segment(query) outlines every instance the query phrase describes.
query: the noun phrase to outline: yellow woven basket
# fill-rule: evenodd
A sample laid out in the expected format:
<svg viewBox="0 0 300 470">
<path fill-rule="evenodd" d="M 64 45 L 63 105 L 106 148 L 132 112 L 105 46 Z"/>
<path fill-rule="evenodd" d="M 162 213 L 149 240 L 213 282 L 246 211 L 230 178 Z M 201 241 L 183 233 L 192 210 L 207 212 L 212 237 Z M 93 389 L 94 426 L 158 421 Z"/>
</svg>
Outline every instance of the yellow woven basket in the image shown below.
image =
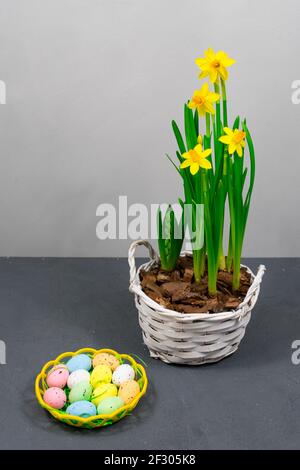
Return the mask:
<svg viewBox="0 0 300 470">
<path fill-rule="evenodd" d="M 132 357 L 126 354 L 120 354 L 113 350 L 109 349 L 102 349 L 98 350 L 91 348 L 84 348 L 74 352 L 66 352 L 59 355 L 56 359 L 52 360 L 45 364 L 41 371 L 37 376 L 35 382 L 35 391 L 38 402 L 44 408 L 56 419 L 64 423 L 72 426 L 91 429 L 107 426 L 113 424 L 132 412 L 137 405 L 141 397 L 146 393 L 148 382 L 145 370 L 142 365 L 137 363 Z M 55 409 L 45 403 L 43 399 L 44 393 L 48 387 L 46 382 L 46 378 L 48 373 L 52 367 L 60 363 L 65 363 L 72 357 L 82 353 L 86 354 L 93 358 L 95 354 L 102 353 L 108 353 L 113 355 L 118 359 L 120 363 L 127 363 L 131 365 L 135 372 L 135 379 L 139 384 L 140 388 L 140 392 L 131 403 L 125 405 L 109 415 L 98 415 L 87 418 L 83 418 L 76 416 L 66 414 L 65 411 Z"/>
</svg>

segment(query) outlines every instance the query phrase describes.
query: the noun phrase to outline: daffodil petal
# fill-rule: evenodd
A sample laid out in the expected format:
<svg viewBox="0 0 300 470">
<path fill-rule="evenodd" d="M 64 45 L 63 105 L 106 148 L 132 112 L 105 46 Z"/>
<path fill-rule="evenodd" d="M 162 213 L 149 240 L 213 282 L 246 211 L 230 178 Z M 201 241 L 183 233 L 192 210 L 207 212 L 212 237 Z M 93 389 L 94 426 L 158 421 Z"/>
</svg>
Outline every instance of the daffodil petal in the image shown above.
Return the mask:
<svg viewBox="0 0 300 470">
<path fill-rule="evenodd" d="M 222 65 L 220 65 L 219 70 L 220 75 L 224 81 L 227 80 L 228 76 L 228 72 L 226 68 Z"/>
<path fill-rule="evenodd" d="M 210 102 L 207 101 L 205 104 L 206 111 L 211 114 L 215 114 L 215 110 L 213 106 Z"/>
<path fill-rule="evenodd" d="M 201 144 L 197 144 L 194 148 L 195 152 L 200 156 L 202 152 L 202 146 Z"/>
<path fill-rule="evenodd" d="M 228 57 L 227 58 L 222 60 L 223 63 L 225 67 L 229 67 L 235 63 L 236 63 L 236 60 Z"/>
<path fill-rule="evenodd" d="M 199 170 L 199 163 L 193 163 L 190 167 L 190 171 L 192 175 L 195 175 Z"/>
<path fill-rule="evenodd" d="M 202 67 L 202 66 L 206 64 L 207 60 L 208 59 L 202 58 L 199 58 L 195 59 L 196 66 L 197 64 L 201 69 Z"/>
<path fill-rule="evenodd" d="M 229 154 L 233 154 L 234 153 L 236 149 L 236 145 L 232 143 L 231 142 L 228 146 L 228 150 Z"/>
<path fill-rule="evenodd" d="M 212 167 L 211 163 L 207 160 L 205 159 L 201 159 L 200 163 L 200 167 L 207 169 L 211 169 Z"/>
<path fill-rule="evenodd" d="M 204 116 L 206 112 L 204 106 L 202 105 L 203 106 L 198 106 L 197 108 L 198 110 L 198 114 L 199 112 L 200 116 Z"/>
<path fill-rule="evenodd" d="M 186 152 L 182 153 L 182 158 L 187 159 L 191 158 L 190 157 L 190 156 L 189 152 Z"/>
<path fill-rule="evenodd" d="M 181 163 L 180 168 L 183 169 L 189 167 L 191 164 L 191 160 L 185 160 L 185 161 Z"/>
<path fill-rule="evenodd" d="M 201 155 L 201 158 L 203 159 L 207 158 L 210 154 L 211 156 L 212 150 L 213 149 L 207 149 L 203 151 Z"/>
<path fill-rule="evenodd" d="M 205 52 L 204 54 L 206 58 L 211 59 L 213 59 L 215 55 L 215 53 L 213 49 L 212 48 L 208 48 Z"/>
<path fill-rule="evenodd" d="M 202 144 L 202 136 L 200 135 L 199 134 L 197 140 L 198 144 Z"/>
<path fill-rule="evenodd" d="M 218 75 L 218 73 L 216 69 L 210 69 L 209 72 L 209 77 L 211 82 L 214 83 L 216 82 Z"/>
<path fill-rule="evenodd" d="M 216 102 L 219 101 L 220 97 L 221 96 L 217 93 L 211 92 L 208 97 L 208 100 L 212 102 Z"/>
<path fill-rule="evenodd" d="M 230 67 L 232 65 L 236 62 L 235 59 L 230 58 L 224 51 L 219 51 L 217 55 L 219 59 L 222 63 L 222 65 L 226 67 Z"/>
<path fill-rule="evenodd" d="M 219 139 L 219 141 L 223 143 L 228 145 L 231 141 L 231 138 L 228 136 L 221 136 Z"/>
<path fill-rule="evenodd" d="M 225 134 L 229 135 L 229 136 L 233 135 L 233 133 L 232 129 L 228 128 L 229 127 L 224 127 L 224 130 Z"/>
<path fill-rule="evenodd" d="M 201 97 L 201 91 L 199 90 L 195 90 L 193 94 L 193 98 L 196 97 Z"/>
<path fill-rule="evenodd" d="M 201 79 L 202 79 L 209 75 L 209 72 L 206 70 L 205 70 L 201 72 L 198 77 Z"/>
<path fill-rule="evenodd" d="M 242 157 L 243 153 L 242 147 L 239 143 L 239 146 L 238 144 L 236 150 L 239 157 Z"/>
<path fill-rule="evenodd" d="M 208 83 L 205 82 L 202 87 L 200 91 L 202 96 L 206 96 L 209 92 L 209 90 Z"/>
</svg>

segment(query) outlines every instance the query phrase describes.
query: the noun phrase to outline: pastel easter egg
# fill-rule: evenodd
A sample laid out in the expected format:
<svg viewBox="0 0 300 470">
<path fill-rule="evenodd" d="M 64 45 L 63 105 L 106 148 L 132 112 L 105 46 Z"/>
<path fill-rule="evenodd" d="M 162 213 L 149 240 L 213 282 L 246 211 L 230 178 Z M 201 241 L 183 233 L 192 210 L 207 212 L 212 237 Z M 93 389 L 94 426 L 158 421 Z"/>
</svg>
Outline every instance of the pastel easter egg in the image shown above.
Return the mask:
<svg viewBox="0 0 300 470">
<path fill-rule="evenodd" d="M 87 418 L 93 416 L 97 414 L 97 410 L 94 404 L 88 401 L 77 401 L 68 406 L 66 413 L 70 415 L 79 416 L 77 417 Z"/>
<path fill-rule="evenodd" d="M 138 383 L 134 380 L 128 380 L 130 381 L 122 382 L 119 389 L 118 396 L 122 399 L 125 404 L 127 404 L 131 403 L 134 398 L 140 393 L 140 388 Z"/>
<path fill-rule="evenodd" d="M 120 386 L 123 382 L 127 381 L 132 380 L 135 378 L 135 373 L 133 368 L 128 364 L 122 364 L 115 370 L 112 377 L 112 381 L 115 385 Z"/>
<path fill-rule="evenodd" d="M 108 384 L 102 384 L 95 388 L 92 394 L 91 401 L 97 406 L 98 406 L 100 402 L 106 398 L 110 397 L 117 396 L 118 392 L 117 388 L 114 384 L 110 383 L 106 383 Z"/>
<path fill-rule="evenodd" d="M 91 369 L 92 363 L 91 358 L 86 354 L 79 354 L 77 355 L 72 357 L 66 364 L 67 367 L 70 373 L 75 371 L 76 370 L 80 369 L 84 369 L 88 371 Z"/>
<path fill-rule="evenodd" d="M 119 360 L 113 355 L 108 353 L 99 353 L 94 356 L 93 361 L 93 367 L 95 367 L 99 365 L 106 365 L 110 367 L 113 372 L 120 364 Z"/>
<path fill-rule="evenodd" d="M 54 387 L 63 388 L 66 386 L 69 375 L 69 372 L 65 364 L 59 364 L 55 366 L 49 371 L 49 372 L 47 376 L 46 381 L 49 387 Z"/>
<path fill-rule="evenodd" d="M 123 406 L 124 406 L 124 403 L 120 397 L 114 396 L 116 397 L 110 397 L 106 398 L 100 402 L 97 408 L 97 412 L 99 415 L 110 414 L 117 410 Z"/>
<path fill-rule="evenodd" d="M 72 388 L 69 394 L 69 402 L 71 403 L 79 401 L 89 401 L 92 394 L 92 388 L 91 384 L 87 381 L 85 381 L 77 384 Z"/>
<path fill-rule="evenodd" d="M 95 387 L 104 383 L 110 383 L 112 378 L 112 373 L 111 368 L 105 365 L 97 365 L 93 370 L 91 374 L 91 378 L 90 381 L 94 389 Z"/>
<path fill-rule="evenodd" d="M 90 382 L 90 374 L 87 370 L 83 369 L 79 369 L 77 370 L 76 370 L 70 374 L 68 379 L 67 382 L 68 387 L 71 389 L 76 385 L 81 382 Z"/>
<path fill-rule="evenodd" d="M 45 392 L 43 398 L 45 402 L 46 403 L 53 408 L 58 409 L 60 409 L 64 407 L 66 403 L 67 399 L 65 392 L 60 388 L 56 387 L 49 387 Z"/>
</svg>

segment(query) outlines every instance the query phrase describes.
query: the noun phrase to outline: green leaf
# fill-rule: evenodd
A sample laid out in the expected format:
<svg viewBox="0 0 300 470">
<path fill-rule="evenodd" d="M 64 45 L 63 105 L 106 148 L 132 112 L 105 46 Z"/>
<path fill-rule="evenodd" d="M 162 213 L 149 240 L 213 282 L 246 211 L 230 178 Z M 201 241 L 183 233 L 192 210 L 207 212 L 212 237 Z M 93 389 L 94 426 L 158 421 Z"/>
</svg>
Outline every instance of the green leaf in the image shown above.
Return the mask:
<svg viewBox="0 0 300 470">
<path fill-rule="evenodd" d="M 180 163 L 182 163 L 183 159 L 184 160 L 181 155 L 178 151 L 176 151 L 176 155 Z"/>
<path fill-rule="evenodd" d="M 192 176 L 189 168 L 185 168 L 187 169 L 181 169 L 179 170 L 182 177 L 184 181 L 184 187 L 188 186 L 188 191 L 190 195 L 194 194 L 195 187 L 194 186 L 195 181 Z M 184 160 L 183 159 L 179 153 L 180 152 L 176 152 L 177 157 L 180 163 Z"/>
<path fill-rule="evenodd" d="M 248 172 L 248 168 L 245 168 L 242 176 L 242 188 L 244 188 L 244 186 L 246 178 Z"/>
<path fill-rule="evenodd" d="M 188 150 L 193 149 L 197 143 L 197 138 L 198 136 L 196 132 L 192 109 L 191 110 L 185 103 L 184 108 L 184 123 L 186 139 Z"/>
<path fill-rule="evenodd" d="M 176 265 L 181 249 L 183 241 L 184 231 L 183 212 L 182 212 L 179 223 L 175 216 L 174 211 L 171 205 L 169 205 L 164 218 L 162 216 L 161 209 L 158 210 L 158 244 L 160 255 L 162 268 L 168 271 L 175 269 Z"/>
<path fill-rule="evenodd" d="M 255 177 L 255 154 L 254 147 L 251 135 L 246 125 L 246 121 L 244 119 L 243 125 L 243 129 L 245 133 L 246 131 L 246 138 L 249 151 L 250 159 L 250 178 L 248 191 L 245 200 L 244 207 L 245 211 L 244 216 L 244 230 L 245 232 L 245 228 L 249 210 L 251 198 L 253 190 L 254 183 Z"/>
<path fill-rule="evenodd" d="M 249 193 L 249 197 L 251 197 L 252 192 L 254 184 L 255 176 L 255 154 L 254 147 L 250 132 L 249 131 L 246 125 L 246 121 L 244 121 L 243 125 L 243 129 L 246 134 L 246 139 L 248 146 L 250 158 L 250 172 Z"/>
<path fill-rule="evenodd" d="M 240 124 L 240 118 L 241 117 L 237 116 L 234 122 L 233 126 L 233 130 L 236 129 L 238 129 Z"/>
<path fill-rule="evenodd" d="M 175 120 L 172 120 L 172 126 L 173 130 L 178 146 L 179 150 L 181 154 L 187 151 L 180 131 Z"/>
<path fill-rule="evenodd" d="M 194 124 L 197 136 L 198 138 L 199 132 L 199 114 L 197 108 L 194 113 Z"/>
<path fill-rule="evenodd" d="M 161 210 L 159 207 L 157 215 L 158 235 L 158 245 L 161 262 L 162 265 L 166 265 L 165 246 L 162 234 L 163 233 L 162 218 Z"/>
<path fill-rule="evenodd" d="M 166 156 L 171 163 L 177 171 L 178 172 L 180 176 L 182 176 L 181 173 L 181 171 L 180 170 L 168 154 L 166 154 Z"/>
</svg>

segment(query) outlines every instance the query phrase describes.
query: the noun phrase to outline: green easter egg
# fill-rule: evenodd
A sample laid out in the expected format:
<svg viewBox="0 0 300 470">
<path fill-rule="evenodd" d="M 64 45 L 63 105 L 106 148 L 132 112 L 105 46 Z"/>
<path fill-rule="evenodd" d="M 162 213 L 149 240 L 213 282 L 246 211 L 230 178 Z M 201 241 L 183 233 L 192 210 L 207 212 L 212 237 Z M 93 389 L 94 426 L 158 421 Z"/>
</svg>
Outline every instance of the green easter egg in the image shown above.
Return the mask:
<svg viewBox="0 0 300 470">
<path fill-rule="evenodd" d="M 79 401 L 89 401 L 92 394 L 92 387 L 90 383 L 86 381 L 82 381 L 75 385 L 71 390 L 69 396 L 69 402 L 72 403 Z"/>
<path fill-rule="evenodd" d="M 112 397 L 110 397 L 106 398 L 100 402 L 98 406 L 97 411 L 99 415 L 106 414 L 110 414 L 112 413 L 123 406 L 124 406 L 124 404 L 123 400 L 116 396 Z"/>
</svg>

